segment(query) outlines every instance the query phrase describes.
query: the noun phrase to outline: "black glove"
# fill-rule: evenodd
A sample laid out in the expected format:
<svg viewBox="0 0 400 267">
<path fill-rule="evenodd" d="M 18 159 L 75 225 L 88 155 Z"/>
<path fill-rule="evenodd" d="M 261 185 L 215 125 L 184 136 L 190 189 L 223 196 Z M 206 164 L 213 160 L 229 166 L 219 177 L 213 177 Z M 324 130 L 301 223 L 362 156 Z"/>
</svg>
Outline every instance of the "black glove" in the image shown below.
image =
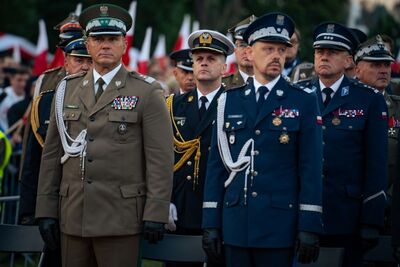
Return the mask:
<svg viewBox="0 0 400 267">
<path fill-rule="evenodd" d="M 143 231 L 144 239 L 149 240 L 147 241 L 151 244 L 155 244 L 163 239 L 164 231 L 164 223 L 154 222 L 149 221 L 145 221 L 144 224 L 144 229 Z"/>
<path fill-rule="evenodd" d="M 206 229 L 203 231 L 202 246 L 208 258 L 208 262 L 213 263 L 219 264 L 223 264 L 224 262 L 224 258 L 222 248 L 222 240 L 219 229 L 211 228 L 210 229 Z"/>
<path fill-rule="evenodd" d="M 379 232 L 377 228 L 371 226 L 363 225 L 362 225 L 360 230 L 360 234 L 362 241 L 362 251 L 365 252 L 373 248 L 378 244 L 379 240 Z"/>
<path fill-rule="evenodd" d="M 296 248 L 298 260 L 298 262 L 304 264 L 308 264 L 314 262 L 318 259 L 320 246 L 319 248 L 319 239 L 317 235 L 313 233 L 307 232 L 299 232 L 297 238 L 297 243 Z"/>
<path fill-rule="evenodd" d="M 40 218 L 39 221 L 39 230 L 42 238 L 45 244 L 49 249 L 54 250 L 58 249 L 60 246 L 60 233 L 58 220 L 53 218 Z"/>
<path fill-rule="evenodd" d="M 397 246 L 393 247 L 393 256 L 398 264 L 400 264 L 400 246 Z"/>
</svg>

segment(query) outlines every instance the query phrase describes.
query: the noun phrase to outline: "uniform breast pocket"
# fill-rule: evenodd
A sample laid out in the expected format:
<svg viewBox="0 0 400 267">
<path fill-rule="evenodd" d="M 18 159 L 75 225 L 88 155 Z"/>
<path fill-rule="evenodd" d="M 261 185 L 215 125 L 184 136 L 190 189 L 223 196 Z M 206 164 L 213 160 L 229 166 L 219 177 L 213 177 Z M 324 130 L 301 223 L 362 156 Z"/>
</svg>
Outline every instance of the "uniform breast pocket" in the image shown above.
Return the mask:
<svg viewBox="0 0 400 267">
<path fill-rule="evenodd" d="M 336 123 L 336 129 L 346 131 L 362 131 L 365 127 L 365 119 L 349 118 L 340 119 L 334 118 L 332 121 L 332 122 L 335 126 Z"/>
<path fill-rule="evenodd" d="M 72 137 L 76 137 L 80 132 L 82 130 L 79 126 L 79 124 L 78 122 L 81 116 L 82 112 L 81 110 L 64 110 L 63 115 L 64 122 L 66 126 L 68 132 Z"/>
<path fill-rule="evenodd" d="M 134 134 L 134 129 L 137 123 L 138 119 L 137 112 L 124 110 L 118 110 L 114 111 L 109 111 L 109 121 L 111 124 L 112 135 L 114 140 L 120 143 L 126 143 L 132 141 Z"/>
<path fill-rule="evenodd" d="M 246 126 L 246 117 L 239 116 L 237 117 L 229 117 L 229 114 L 227 119 L 226 117 L 223 127 L 224 132 L 227 134 L 228 141 L 230 145 L 234 145 L 238 142 L 236 142 L 237 138 L 240 138 L 242 131 Z"/>
<path fill-rule="evenodd" d="M 300 129 L 300 122 L 299 118 L 285 118 L 273 117 L 269 123 L 269 129 L 271 133 L 270 137 L 273 138 L 273 143 L 277 142 L 282 145 L 293 145 L 295 144 L 297 139 L 297 135 Z"/>
</svg>

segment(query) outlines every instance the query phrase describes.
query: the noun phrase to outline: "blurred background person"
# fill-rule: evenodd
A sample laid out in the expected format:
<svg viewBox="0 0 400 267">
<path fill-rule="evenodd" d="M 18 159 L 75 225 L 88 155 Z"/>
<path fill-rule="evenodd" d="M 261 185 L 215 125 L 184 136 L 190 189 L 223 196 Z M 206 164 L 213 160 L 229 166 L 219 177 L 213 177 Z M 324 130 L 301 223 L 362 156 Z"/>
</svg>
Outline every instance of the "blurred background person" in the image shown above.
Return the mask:
<svg viewBox="0 0 400 267">
<path fill-rule="evenodd" d="M 173 73 L 177 84 L 176 88 L 170 87 L 172 91 L 171 93 L 178 94 L 182 94 L 187 93 L 192 91 L 196 86 L 193 74 L 193 62 L 191 54 L 190 49 L 182 49 L 184 50 L 173 51 L 169 56 L 174 67 L 173 69 Z"/>
</svg>

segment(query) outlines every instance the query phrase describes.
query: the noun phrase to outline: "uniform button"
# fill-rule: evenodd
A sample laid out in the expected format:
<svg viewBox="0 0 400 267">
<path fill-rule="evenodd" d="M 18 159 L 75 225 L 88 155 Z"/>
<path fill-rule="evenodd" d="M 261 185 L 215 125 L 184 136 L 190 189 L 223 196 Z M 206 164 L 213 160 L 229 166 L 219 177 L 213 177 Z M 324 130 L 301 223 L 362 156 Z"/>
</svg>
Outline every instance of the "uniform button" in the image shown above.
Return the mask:
<svg viewBox="0 0 400 267">
<path fill-rule="evenodd" d="M 351 125 L 349 125 L 348 128 L 351 129 L 354 127 Z"/>
<path fill-rule="evenodd" d="M 89 120 L 93 122 L 94 120 L 95 122 L 95 119 L 92 115 L 91 117 L 90 115 Z"/>
<path fill-rule="evenodd" d="M 258 172 L 257 171 L 253 171 L 252 175 L 255 176 L 259 175 L 258 174 Z"/>
<path fill-rule="evenodd" d="M 190 166 L 192 165 L 192 162 L 191 161 L 187 161 L 187 165 Z"/>
<path fill-rule="evenodd" d="M 91 179 L 87 179 L 87 183 L 90 184 L 92 183 L 92 180 Z"/>
<path fill-rule="evenodd" d="M 89 137 L 88 139 L 90 142 L 94 141 L 94 138 L 93 137 Z"/>
<path fill-rule="evenodd" d="M 325 175 L 321 175 L 321 176 L 324 180 L 325 176 Z"/>
<path fill-rule="evenodd" d="M 93 158 L 91 156 L 87 156 L 88 163 L 89 162 L 93 162 Z"/>
<path fill-rule="evenodd" d="M 255 133 L 256 135 L 260 135 L 261 133 L 262 132 L 258 129 L 254 131 L 256 132 Z"/>
<path fill-rule="evenodd" d="M 322 162 L 325 162 L 325 160 L 326 159 L 322 158 Z"/>
<path fill-rule="evenodd" d="M 252 194 L 252 197 L 256 198 L 254 197 L 257 197 L 258 194 L 256 193 L 258 192 L 252 192 L 251 196 Z"/>
<path fill-rule="evenodd" d="M 180 134 L 178 132 L 175 134 L 177 138 L 178 136 L 179 138 Z"/>
<path fill-rule="evenodd" d="M 72 112 L 71 117 L 74 118 L 75 116 L 74 112 L 73 114 Z"/>
<path fill-rule="evenodd" d="M 293 206 L 293 204 L 289 204 L 289 208 L 292 208 Z"/>
<path fill-rule="evenodd" d="M 326 126 L 323 125 L 322 128 L 324 130 L 326 130 Z"/>
<path fill-rule="evenodd" d="M 212 150 L 211 149 L 210 145 L 208 148 L 208 151 Z"/>
<path fill-rule="evenodd" d="M 191 180 L 192 178 L 189 174 L 186 178 L 187 180 Z"/>
<path fill-rule="evenodd" d="M 323 140 L 322 144 L 325 145 L 325 142 Z"/>
<path fill-rule="evenodd" d="M 257 150 L 255 150 L 254 153 L 255 156 L 258 156 L 259 155 L 259 151 Z"/>
</svg>

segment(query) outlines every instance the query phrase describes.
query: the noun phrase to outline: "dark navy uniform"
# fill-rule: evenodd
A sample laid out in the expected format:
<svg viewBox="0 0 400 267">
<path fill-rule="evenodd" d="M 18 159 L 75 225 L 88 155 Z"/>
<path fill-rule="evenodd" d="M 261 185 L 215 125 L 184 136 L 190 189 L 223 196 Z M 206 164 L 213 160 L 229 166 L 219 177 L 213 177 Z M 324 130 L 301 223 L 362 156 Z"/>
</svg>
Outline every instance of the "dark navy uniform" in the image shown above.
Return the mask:
<svg viewBox="0 0 400 267">
<path fill-rule="evenodd" d="M 199 143 L 193 147 L 193 151 L 190 157 L 182 162 L 182 166 L 174 172 L 174 179 L 172 197 L 171 202 L 176 206 L 178 214 L 177 229 L 177 233 L 196 234 L 201 234 L 202 207 L 203 199 L 203 191 L 210 143 L 212 130 L 216 118 L 217 100 L 224 89 L 221 87 L 216 94 L 201 121 L 199 115 L 198 97 L 197 90 L 182 95 L 172 96 L 172 105 L 171 118 L 173 122 L 174 135 L 176 140 L 182 140 L 189 141 L 199 138 Z M 185 154 L 183 150 L 175 145 L 175 167 Z M 196 166 L 196 162 L 197 148 L 200 153 L 199 164 L 200 165 Z M 197 168 L 199 173 L 195 173 Z"/>
<path fill-rule="evenodd" d="M 400 172 L 397 172 L 395 177 L 393 190 L 392 209 L 392 245 L 394 248 L 394 254 L 397 261 L 400 265 Z M 397 164 L 400 164 L 400 143 L 397 143 Z M 397 138 L 400 138 L 400 131 L 398 131 L 397 134 Z"/>
</svg>

